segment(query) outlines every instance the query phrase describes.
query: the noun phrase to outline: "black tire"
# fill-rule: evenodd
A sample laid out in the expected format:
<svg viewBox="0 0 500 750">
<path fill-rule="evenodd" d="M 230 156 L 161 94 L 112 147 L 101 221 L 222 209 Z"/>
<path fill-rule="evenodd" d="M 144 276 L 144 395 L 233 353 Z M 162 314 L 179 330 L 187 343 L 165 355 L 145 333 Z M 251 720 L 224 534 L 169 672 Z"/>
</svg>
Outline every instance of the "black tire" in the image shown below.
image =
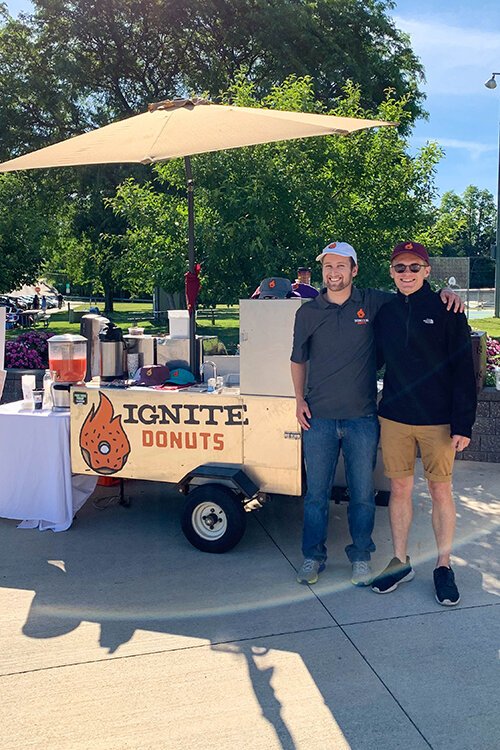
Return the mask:
<svg viewBox="0 0 500 750">
<path fill-rule="evenodd" d="M 182 530 L 188 541 L 195 547 L 203 552 L 216 553 L 224 553 L 235 547 L 241 539 L 245 531 L 246 525 L 246 515 L 240 498 L 229 488 L 223 485 L 214 483 L 207 483 L 200 486 L 190 492 L 183 510 L 181 521 Z"/>
<path fill-rule="evenodd" d="M 379 490 L 375 495 L 375 502 L 376 506 L 383 507 L 387 507 L 389 503 L 390 495 L 390 491 Z"/>
</svg>

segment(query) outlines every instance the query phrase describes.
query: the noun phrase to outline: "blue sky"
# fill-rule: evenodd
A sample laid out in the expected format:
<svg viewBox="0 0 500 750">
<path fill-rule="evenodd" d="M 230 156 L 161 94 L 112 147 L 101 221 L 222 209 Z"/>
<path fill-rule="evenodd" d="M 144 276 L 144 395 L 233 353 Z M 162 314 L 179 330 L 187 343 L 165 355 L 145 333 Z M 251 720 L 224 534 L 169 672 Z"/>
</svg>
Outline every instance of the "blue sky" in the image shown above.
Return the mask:
<svg viewBox="0 0 500 750">
<path fill-rule="evenodd" d="M 415 149 L 427 140 L 437 141 L 447 153 L 438 167 L 436 182 L 441 193 L 449 189 L 460 193 L 470 184 L 489 189 L 496 198 L 498 166 L 498 131 L 500 116 L 500 75 L 496 89 L 489 90 L 483 86 L 494 70 L 500 72 L 500 1 L 492 0 L 399 0 L 393 12 L 396 25 L 410 35 L 413 49 L 425 67 L 426 81 L 423 88 L 427 96 L 425 106 L 430 118 L 418 122 L 413 132 L 412 145 Z"/>
<path fill-rule="evenodd" d="M 437 168 L 436 183 L 441 194 L 449 189 L 460 193 L 470 184 L 489 189 L 496 198 L 498 167 L 498 132 L 500 117 L 500 75 L 496 90 L 485 89 L 484 84 L 494 70 L 500 72 L 500 0 L 398 0 L 393 11 L 396 26 L 410 35 L 413 49 L 424 65 L 426 78 L 423 88 L 427 96 L 425 107 L 429 114 L 428 120 L 421 120 L 416 124 L 411 141 L 412 151 L 429 140 L 437 141 L 447 153 Z M 12 15 L 31 8 L 29 0 L 5 0 Z"/>
</svg>

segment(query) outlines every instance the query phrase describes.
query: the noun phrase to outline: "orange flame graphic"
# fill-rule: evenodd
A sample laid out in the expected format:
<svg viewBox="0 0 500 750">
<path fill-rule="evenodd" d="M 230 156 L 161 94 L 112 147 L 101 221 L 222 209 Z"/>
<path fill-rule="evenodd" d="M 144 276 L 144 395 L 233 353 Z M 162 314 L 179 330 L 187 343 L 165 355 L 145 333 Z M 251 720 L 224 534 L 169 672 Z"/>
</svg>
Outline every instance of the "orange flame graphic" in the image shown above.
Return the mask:
<svg viewBox="0 0 500 750">
<path fill-rule="evenodd" d="M 361 308 L 360 308 L 357 313 L 357 317 L 359 318 L 363 318 L 365 317 L 365 313 L 363 309 Z"/>
<path fill-rule="evenodd" d="M 82 426 L 80 433 L 79 442 L 83 458 L 89 467 L 99 474 L 113 474 L 121 470 L 124 466 L 130 453 L 131 447 L 126 434 L 121 425 L 121 416 L 115 416 L 111 401 L 101 392 L 98 409 L 93 405 Z"/>
</svg>

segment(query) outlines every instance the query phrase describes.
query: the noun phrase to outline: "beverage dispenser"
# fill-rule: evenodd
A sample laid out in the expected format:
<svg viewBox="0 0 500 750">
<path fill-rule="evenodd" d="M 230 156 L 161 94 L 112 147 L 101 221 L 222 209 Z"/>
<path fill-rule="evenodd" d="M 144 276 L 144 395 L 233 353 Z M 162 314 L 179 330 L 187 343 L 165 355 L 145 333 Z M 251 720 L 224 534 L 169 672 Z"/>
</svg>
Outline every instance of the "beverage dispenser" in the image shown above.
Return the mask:
<svg viewBox="0 0 500 750">
<path fill-rule="evenodd" d="M 49 359 L 49 367 L 53 381 L 52 386 L 53 408 L 57 410 L 70 408 L 69 393 L 71 385 L 84 381 L 87 365 L 87 340 L 81 335 L 65 334 L 52 337 L 48 339 Z"/>
<path fill-rule="evenodd" d="M 90 313 L 82 316 L 80 324 L 80 334 L 87 339 L 87 369 L 85 377 L 85 382 L 91 381 L 94 376 L 99 376 L 101 371 L 100 356 L 100 347 L 99 334 L 104 327 L 109 323 L 109 319 L 103 316 L 96 314 Z"/>
<path fill-rule="evenodd" d="M 100 348 L 100 362 L 101 370 L 100 375 L 102 381 L 110 381 L 123 378 L 124 374 L 124 355 L 125 347 L 122 330 L 112 322 L 109 322 L 99 334 Z"/>
</svg>

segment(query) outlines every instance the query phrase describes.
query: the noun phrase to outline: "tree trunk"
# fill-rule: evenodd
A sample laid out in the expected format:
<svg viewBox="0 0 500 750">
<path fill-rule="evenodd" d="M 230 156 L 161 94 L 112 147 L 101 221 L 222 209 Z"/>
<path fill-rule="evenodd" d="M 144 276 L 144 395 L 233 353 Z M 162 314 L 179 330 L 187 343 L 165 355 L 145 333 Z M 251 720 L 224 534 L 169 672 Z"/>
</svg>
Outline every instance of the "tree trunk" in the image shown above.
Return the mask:
<svg viewBox="0 0 500 750">
<path fill-rule="evenodd" d="M 104 289 L 105 303 L 104 313 L 112 313 L 114 308 L 113 307 L 114 290 L 112 284 L 108 285 L 104 285 Z"/>
</svg>

